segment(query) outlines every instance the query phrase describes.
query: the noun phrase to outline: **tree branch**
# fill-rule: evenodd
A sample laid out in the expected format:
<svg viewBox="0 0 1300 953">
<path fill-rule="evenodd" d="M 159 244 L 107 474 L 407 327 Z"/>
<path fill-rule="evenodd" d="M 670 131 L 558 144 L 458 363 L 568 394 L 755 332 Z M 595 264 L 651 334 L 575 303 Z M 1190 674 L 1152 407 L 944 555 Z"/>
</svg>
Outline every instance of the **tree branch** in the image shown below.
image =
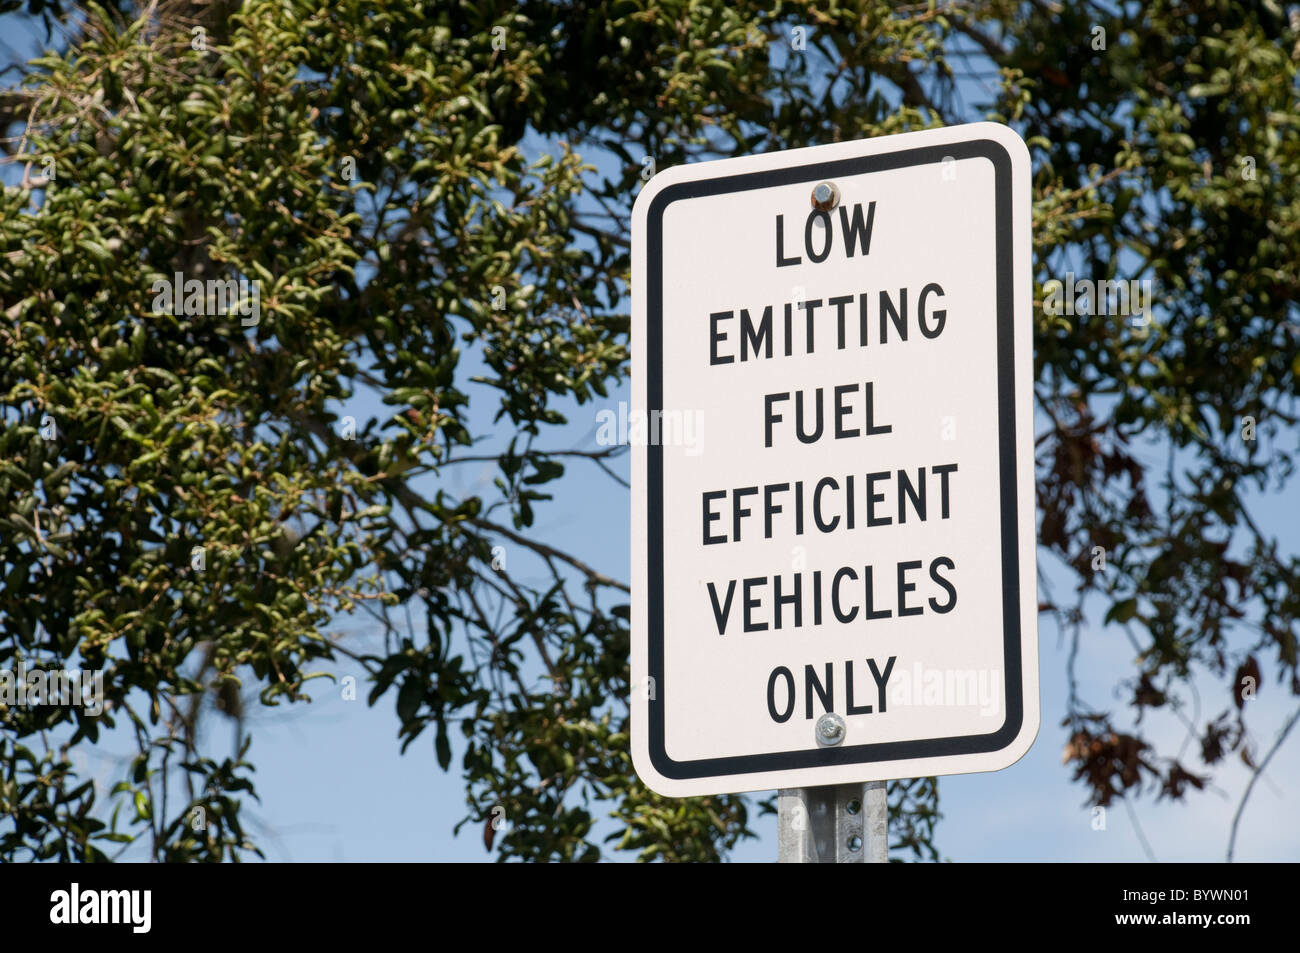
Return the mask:
<svg viewBox="0 0 1300 953">
<path fill-rule="evenodd" d="M 527 538 L 506 527 L 481 518 L 466 518 L 466 522 L 481 529 L 496 533 L 544 557 L 559 559 L 585 575 L 593 584 L 606 586 L 630 593 L 630 587 L 625 583 L 603 574 L 572 556 L 547 545 Z"/>
<path fill-rule="evenodd" d="M 1231 863 L 1233 858 L 1238 827 L 1243 811 L 1257 781 L 1274 755 L 1281 746 L 1292 729 L 1300 718 L 1300 708 L 1297 708 L 1280 731 L 1272 747 L 1254 770 L 1236 810 L 1234 814 L 1226 856 L 1226 862 Z"/>
</svg>

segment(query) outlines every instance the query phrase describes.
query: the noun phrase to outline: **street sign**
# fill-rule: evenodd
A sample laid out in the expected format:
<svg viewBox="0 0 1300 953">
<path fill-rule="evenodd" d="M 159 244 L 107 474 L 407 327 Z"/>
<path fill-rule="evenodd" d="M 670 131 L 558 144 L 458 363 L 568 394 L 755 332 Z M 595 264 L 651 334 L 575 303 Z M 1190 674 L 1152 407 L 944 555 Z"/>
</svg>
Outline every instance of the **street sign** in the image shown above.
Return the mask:
<svg viewBox="0 0 1300 953">
<path fill-rule="evenodd" d="M 636 772 L 654 791 L 673 796 L 812 786 L 1001 769 L 1026 753 L 1039 727 L 1032 413 L 1032 290 L 1029 155 L 1018 135 L 1000 124 L 976 124 L 664 169 L 642 188 L 633 211 L 633 399 L 624 437 L 632 446 L 632 747 Z"/>
</svg>

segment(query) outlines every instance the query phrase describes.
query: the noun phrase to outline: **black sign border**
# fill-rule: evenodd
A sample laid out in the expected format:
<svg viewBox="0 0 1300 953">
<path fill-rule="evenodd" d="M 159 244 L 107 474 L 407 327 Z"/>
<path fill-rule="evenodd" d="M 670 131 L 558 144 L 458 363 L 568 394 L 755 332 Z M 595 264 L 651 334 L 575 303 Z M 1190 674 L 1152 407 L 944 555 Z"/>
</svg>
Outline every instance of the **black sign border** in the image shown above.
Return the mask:
<svg viewBox="0 0 1300 953">
<path fill-rule="evenodd" d="M 996 752 L 1015 742 L 1024 719 L 1021 639 L 1015 422 L 1014 289 L 1012 163 L 1006 148 L 994 139 L 984 138 L 894 152 L 679 183 L 665 187 L 652 201 L 647 217 L 647 408 L 663 407 L 662 360 L 663 216 L 671 202 L 939 163 L 945 159 L 986 158 L 994 165 L 995 242 L 1000 498 L 1006 721 L 997 731 L 986 734 L 808 749 L 677 762 L 665 750 L 664 704 L 671 690 L 664 681 L 663 571 L 663 446 L 647 445 L 648 507 L 648 614 L 649 674 L 657 690 L 648 701 L 649 755 L 654 768 L 665 778 L 679 780 Z"/>
</svg>

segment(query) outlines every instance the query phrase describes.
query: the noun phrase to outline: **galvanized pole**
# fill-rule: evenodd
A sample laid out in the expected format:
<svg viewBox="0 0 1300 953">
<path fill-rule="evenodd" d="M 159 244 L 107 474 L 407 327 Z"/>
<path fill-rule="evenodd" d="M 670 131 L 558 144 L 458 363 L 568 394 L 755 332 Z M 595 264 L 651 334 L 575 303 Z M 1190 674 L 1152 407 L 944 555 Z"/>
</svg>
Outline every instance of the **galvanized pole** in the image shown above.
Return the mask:
<svg viewBox="0 0 1300 953">
<path fill-rule="evenodd" d="M 864 783 L 779 790 L 778 800 L 778 861 L 782 863 L 883 863 L 888 862 L 886 782 L 868 782 Z"/>
</svg>

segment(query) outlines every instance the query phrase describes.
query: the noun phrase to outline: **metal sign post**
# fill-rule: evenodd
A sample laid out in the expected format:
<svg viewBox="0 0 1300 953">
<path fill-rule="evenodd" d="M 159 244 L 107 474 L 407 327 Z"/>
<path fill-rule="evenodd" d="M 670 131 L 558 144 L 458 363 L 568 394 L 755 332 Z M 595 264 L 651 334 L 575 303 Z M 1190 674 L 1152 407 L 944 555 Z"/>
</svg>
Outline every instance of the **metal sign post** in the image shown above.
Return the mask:
<svg viewBox="0 0 1300 953">
<path fill-rule="evenodd" d="M 857 784 L 781 789 L 778 798 L 778 862 L 783 863 L 888 863 L 886 783 L 882 781 Z"/>
</svg>

